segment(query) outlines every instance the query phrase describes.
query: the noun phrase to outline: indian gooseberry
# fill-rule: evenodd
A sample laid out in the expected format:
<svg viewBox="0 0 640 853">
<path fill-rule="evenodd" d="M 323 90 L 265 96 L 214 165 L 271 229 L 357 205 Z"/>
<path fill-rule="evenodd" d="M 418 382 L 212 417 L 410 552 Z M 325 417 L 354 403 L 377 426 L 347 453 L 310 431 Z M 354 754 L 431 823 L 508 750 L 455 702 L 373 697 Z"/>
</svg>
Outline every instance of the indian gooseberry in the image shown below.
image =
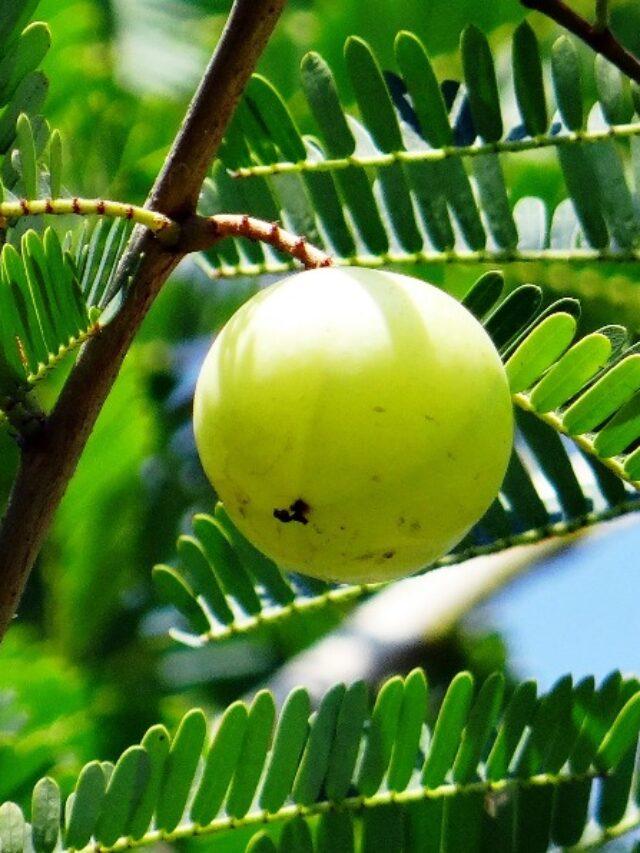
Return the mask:
<svg viewBox="0 0 640 853">
<path fill-rule="evenodd" d="M 354 268 L 321 268 L 294 274 L 258 293 L 236 312 L 213 343 L 200 372 L 193 405 L 196 444 L 205 471 L 239 530 L 258 548 L 284 568 L 332 581 L 373 582 L 407 575 L 440 557 L 459 542 L 495 499 L 506 470 L 513 439 L 513 413 L 506 374 L 496 348 L 479 322 L 455 299 L 430 284 L 400 274 Z"/>
</svg>

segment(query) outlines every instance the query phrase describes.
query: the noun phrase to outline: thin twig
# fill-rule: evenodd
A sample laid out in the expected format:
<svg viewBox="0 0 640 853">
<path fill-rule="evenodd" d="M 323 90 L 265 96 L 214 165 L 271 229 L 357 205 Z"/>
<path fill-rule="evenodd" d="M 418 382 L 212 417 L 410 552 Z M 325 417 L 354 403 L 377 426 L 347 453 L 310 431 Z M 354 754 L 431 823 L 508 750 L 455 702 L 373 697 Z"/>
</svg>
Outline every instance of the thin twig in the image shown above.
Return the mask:
<svg viewBox="0 0 640 853">
<path fill-rule="evenodd" d="M 276 222 L 270 222 L 246 215 L 238 214 L 217 214 L 209 218 L 196 216 L 184 224 L 179 246 L 182 251 L 191 252 L 207 249 L 220 240 L 229 237 L 240 237 L 268 244 L 297 260 L 307 268 L 324 267 L 332 265 L 333 261 L 330 255 L 314 246 L 303 237 L 292 233 L 283 228 Z"/>
<path fill-rule="evenodd" d="M 640 84 L 640 60 L 621 44 L 608 26 L 601 28 L 599 22 L 592 24 L 579 15 L 562 0 L 521 0 L 522 5 L 528 8 L 537 10 L 558 23 L 577 36 L 596 52 L 602 55 L 634 81 Z"/>
<path fill-rule="evenodd" d="M 128 288 L 122 308 L 110 324 L 108 334 L 97 335 L 87 343 L 43 428 L 26 444 L 0 531 L 0 638 L 4 634 L 14 614 L 28 576 L 91 431 L 133 339 L 161 287 L 183 255 L 162 245 L 148 230 L 137 229 L 118 271 L 114 288 Z M 286 0 L 235 0 L 227 24 L 149 199 L 149 207 L 179 222 L 193 215 L 201 185 L 237 103 L 283 9 Z"/>
<path fill-rule="evenodd" d="M 71 215 L 86 216 L 93 215 L 120 218 L 143 225 L 161 239 L 164 244 L 170 246 L 177 242 L 180 232 L 179 224 L 167 216 L 152 210 L 127 203 L 96 198 L 90 199 L 75 197 L 68 198 L 26 199 L 0 202 L 0 228 L 4 228 L 11 220 L 26 216 L 53 215 Z"/>
<path fill-rule="evenodd" d="M 568 148 L 578 144 L 595 144 L 608 139 L 625 139 L 640 135 L 640 122 L 634 122 L 623 125 L 610 125 L 605 130 L 591 131 L 573 131 L 563 130 L 562 134 L 537 136 L 520 140 L 503 140 L 487 143 L 412 150 L 407 150 L 370 154 L 352 155 L 341 158 L 331 158 L 316 160 L 282 161 L 240 167 L 231 173 L 234 178 L 241 179 L 263 176 L 297 173 L 330 172 L 346 170 L 355 166 L 364 167 L 385 168 L 397 163 L 429 163 L 455 159 L 483 157 L 487 154 L 517 153 L 548 148 Z"/>
<path fill-rule="evenodd" d="M 278 222 L 270 222 L 242 214 L 217 214 L 208 218 L 194 214 L 182 224 L 161 213 L 127 203 L 102 199 L 75 198 L 20 200 L 12 202 L 0 202 L 0 225 L 5 221 L 25 216 L 50 215 L 96 215 L 129 220 L 145 227 L 165 245 L 174 249 L 181 255 L 206 249 L 225 237 L 239 237 L 267 243 L 298 260 L 306 267 L 330 266 L 332 262 L 330 256 L 310 244 L 304 237 L 296 235 L 282 228 Z"/>
</svg>

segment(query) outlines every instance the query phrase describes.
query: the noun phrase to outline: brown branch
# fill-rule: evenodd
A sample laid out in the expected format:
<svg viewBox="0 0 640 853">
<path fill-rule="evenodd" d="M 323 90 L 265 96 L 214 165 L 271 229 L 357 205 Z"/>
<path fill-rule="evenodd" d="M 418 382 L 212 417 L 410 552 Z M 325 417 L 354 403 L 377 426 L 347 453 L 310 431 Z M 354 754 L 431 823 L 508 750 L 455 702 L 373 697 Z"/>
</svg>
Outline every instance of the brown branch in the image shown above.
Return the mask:
<svg viewBox="0 0 640 853">
<path fill-rule="evenodd" d="M 24 448 L 20 465 L 0 531 L 0 639 L 5 632 L 14 614 L 28 576 L 91 431 L 135 334 L 162 285 L 184 254 L 162 246 L 148 231 L 138 228 L 118 272 L 117 287 L 127 287 L 124 304 L 105 332 L 87 343 L 46 423 Z M 286 0 L 235 0 L 228 22 L 150 197 L 149 206 L 178 220 L 189 218 L 194 212 L 201 185 L 209 165 L 216 153 L 233 110 L 282 11 Z M 132 268 L 137 270 L 129 284 Z"/>
<path fill-rule="evenodd" d="M 522 6 L 539 11 L 559 24 L 577 36 L 597 53 L 602 55 L 634 81 L 640 84 L 640 60 L 621 44 L 608 26 L 602 26 L 602 20 L 592 24 L 579 15 L 562 0 L 521 0 Z"/>
<path fill-rule="evenodd" d="M 300 261 L 307 268 L 325 267 L 332 265 L 331 256 L 311 244 L 303 237 L 294 234 L 284 229 L 276 222 L 269 222 L 242 214 L 218 214 L 211 217 L 194 216 L 184 224 L 179 249 L 186 253 L 207 249 L 225 237 L 240 237 L 269 244 Z"/>
</svg>

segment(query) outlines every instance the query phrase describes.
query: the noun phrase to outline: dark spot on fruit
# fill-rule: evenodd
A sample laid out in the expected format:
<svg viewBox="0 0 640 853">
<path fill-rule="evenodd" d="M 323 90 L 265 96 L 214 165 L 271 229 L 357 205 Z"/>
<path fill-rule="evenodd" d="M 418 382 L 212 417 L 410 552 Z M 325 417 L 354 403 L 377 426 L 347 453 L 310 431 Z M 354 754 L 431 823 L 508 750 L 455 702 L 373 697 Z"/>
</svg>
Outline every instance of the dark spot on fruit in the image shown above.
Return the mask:
<svg viewBox="0 0 640 853">
<path fill-rule="evenodd" d="M 340 525 L 340 530 L 342 531 L 346 530 L 346 526 L 344 525 Z"/>
<path fill-rule="evenodd" d="M 371 480 L 374 482 L 380 482 L 381 479 L 379 475 L 375 474 L 373 476 L 372 474 Z"/>
<path fill-rule="evenodd" d="M 384 407 L 380 406 L 374 406 L 373 409 L 374 412 L 378 413 L 382 413 L 386 412 L 386 409 Z"/>
<path fill-rule="evenodd" d="M 398 518 L 398 526 L 400 527 L 404 525 L 405 523 L 405 518 L 401 516 L 401 517 Z"/>
<path fill-rule="evenodd" d="M 394 557 L 395 555 L 395 550 L 391 550 L 384 552 L 383 555 L 382 555 L 384 559 L 390 559 Z"/>
<path fill-rule="evenodd" d="M 436 422 L 436 419 L 428 414 L 425 414 L 424 417 L 426 421 L 431 422 Z"/>
<path fill-rule="evenodd" d="M 306 525 L 309 520 L 307 516 L 311 508 L 304 499 L 299 498 L 291 504 L 288 509 L 279 509 L 277 508 L 273 510 L 273 516 L 278 520 L 284 523 L 288 523 L 294 521 Z"/>
<path fill-rule="evenodd" d="M 421 528 L 421 524 L 417 521 L 413 521 L 410 526 L 411 530 L 415 531 L 419 531 Z"/>
<path fill-rule="evenodd" d="M 238 512 L 243 518 L 246 517 L 246 509 L 250 503 L 250 498 L 245 495 L 241 493 L 237 493 L 236 498 L 238 506 Z"/>
<path fill-rule="evenodd" d="M 454 461 L 455 461 L 455 456 L 451 451 L 447 451 L 447 456 L 449 460 Z"/>
</svg>

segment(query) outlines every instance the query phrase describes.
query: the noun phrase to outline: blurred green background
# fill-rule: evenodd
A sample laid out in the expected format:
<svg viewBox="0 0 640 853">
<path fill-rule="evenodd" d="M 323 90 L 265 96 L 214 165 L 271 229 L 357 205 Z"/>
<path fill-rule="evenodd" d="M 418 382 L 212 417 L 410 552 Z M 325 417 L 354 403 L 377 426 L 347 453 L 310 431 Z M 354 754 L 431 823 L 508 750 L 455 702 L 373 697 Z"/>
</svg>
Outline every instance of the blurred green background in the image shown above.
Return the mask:
<svg viewBox="0 0 640 853">
<path fill-rule="evenodd" d="M 212 509 L 213 494 L 200 471 L 189 426 L 193 382 L 211 335 L 257 286 L 255 281 L 235 280 L 214 286 L 186 261 L 161 294 L 129 356 L 65 498 L 22 605 L 20 617 L 0 651 L 0 799 L 24 800 L 36 778 L 49 771 L 67 786 L 83 762 L 93 758 L 112 758 L 159 719 L 172 724 L 187 707 L 200 703 L 211 712 L 266 681 L 277 679 L 281 666 L 339 622 L 327 613 L 292 626 L 202 651 L 180 650 L 165 637 L 172 614 L 158 607 L 149 581 L 152 564 L 172 559 L 175 540 L 194 511 Z M 45 111 L 48 120 L 64 132 L 67 186 L 77 195 L 102 196 L 142 203 L 161 164 L 194 87 L 221 30 L 229 4 L 220 0 L 42 0 L 36 16 L 50 23 L 54 45 L 44 65 L 52 83 Z M 517 0 L 341 0 L 291 0 L 259 69 L 281 88 L 303 128 L 306 120 L 297 81 L 299 60 L 307 50 L 319 50 L 332 64 L 343 92 L 348 86 L 342 63 L 342 46 L 347 35 L 357 34 L 370 41 L 387 67 L 393 67 L 392 42 L 398 29 L 412 29 L 424 40 L 442 77 L 460 75 L 456 49 L 461 28 L 472 21 L 490 35 L 500 66 L 508 61 L 508 37 L 524 13 Z M 599 624 L 599 645 L 603 637 L 597 604 L 612 586 L 630 583 L 631 568 L 609 546 L 584 558 L 583 545 L 552 558 L 531 589 L 526 585 L 440 637 L 428 636 L 417 621 L 413 635 L 373 661 L 353 645 L 354 671 L 374 682 L 391 670 L 424 664 L 436 688 L 463 666 L 482 674 L 502 665 L 513 675 L 551 678 L 555 670 L 544 665 L 554 648 L 536 649 L 519 629 L 528 626 L 531 638 L 544 633 L 526 602 L 532 599 L 538 609 L 553 601 L 562 622 L 562 594 L 552 584 L 571 577 L 586 590 L 581 565 L 591 560 L 589 599 L 584 603 L 583 624 Z M 637 333 L 640 315 L 633 268 L 572 268 L 550 264 L 507 271 L 513 283 L 527 277 L 541 284 L 590 295 L 586 323 L 627 322 Z M 554 202 L 563 192 L 552 156 L 523 157 L 509 161 L 507 179 L 513 198 L 533 193 Z M 478 271 L 468 268 L 421 269 L 418 273 L 459 293 Z M 637 2 L 613 3 L 614 23 L 623 37 L 640 41 Z M 17 459 L 10 439 L 0 436 L 0 503 L 4 503 Z M 533 15 L 536 31 L 547 48 L 558 32 L 553 24 Z M 627 522 L 622 537 L 625 553 L 633 553 L 639 539 Z M 604 564 L 609 565 L 608 586 L 597 591 Z M 589 669 L 588 647 L 577 666 Z"/>
</svg>

